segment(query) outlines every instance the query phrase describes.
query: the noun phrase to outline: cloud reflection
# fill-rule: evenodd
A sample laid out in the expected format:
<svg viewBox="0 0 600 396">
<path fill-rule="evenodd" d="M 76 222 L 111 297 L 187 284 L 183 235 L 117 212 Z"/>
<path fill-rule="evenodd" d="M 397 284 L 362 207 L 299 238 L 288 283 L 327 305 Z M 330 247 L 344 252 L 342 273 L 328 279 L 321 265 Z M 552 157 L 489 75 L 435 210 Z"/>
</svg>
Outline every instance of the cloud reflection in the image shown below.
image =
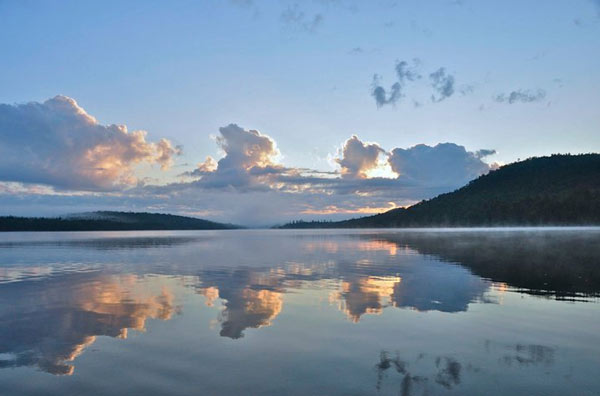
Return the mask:
<svg viewBox="0 0 600 396">
<path fill-rule="evenodd" d="M 285 293 L 302 289 L 326 289 L 333 306 L 338 306 L 341 316 L 357 324 L 366 315 L 380 315 L 387 309 L 408 309 L 418 312 L 434 311 L 446 313 L 466 312 L 473 302 L 493 302 L 494 292 L 501 302 L 506 291 L 560 298 L 588 296 L 600 291 L 596 257 L 600 256 L 596 234 L 585 238 L 578 234 L 439 232 L 346 232 L 341 233 L 273 233 L 266 236 L 256 233 L 233 233 L 200 238 L 110 238 L 103 240 L 82 239 L 73 243 L 48 241 L 38 244 L 6 243 L 2 252 L 5 261 L 16 262 L 33 250 L 36 263 L 28 266 L 5 265 L 0 268 L 0 367 L 32 366 L 49 373 L 68 375 L 74 372 L 73 360 L 100 336 L 126 338 L 128 329 L 143 331 L 148 319 L 169 320 L 179 309 L 174 302 L 174 290 L 191 290 L 204 296 L 205 305 L 221 308 L 216 318 L 220 327 L 219 336 L 241 339 L 247 330 L 275 325 L 284 307 Z M 516 346 L 503 349 L 502 360 L 506 365 L 530 365 L 552 361 L 552 352 L 537 346 Z M 438 380 L 450 385 L 454 383 L 451 366 Z M 62 267 L 55 264 L 66 252 L 74 265 Z M 414 387 L 421 380 L 412 376 L 406 379 L 406 388 Z"/>
<path fill-rule="evenodd" d="M 71 375 L 74 371 L 73 361 L 90 345 L 95 342 L 97 336 L 106 336 L 126 339 L 129 329 L 144 331 L 147 319 L 169 320 L 179 309 L 174 305 L 172 292 L 166 287 L 161 287 L 153 282 L 134 275 L 114 276 L 92 272 L 59 275 L 41 280 L 6 284 L 0 290 L 0 355 L 0 367 L 34 366 L 45 372 L 57 375 Z"/>
</svg>

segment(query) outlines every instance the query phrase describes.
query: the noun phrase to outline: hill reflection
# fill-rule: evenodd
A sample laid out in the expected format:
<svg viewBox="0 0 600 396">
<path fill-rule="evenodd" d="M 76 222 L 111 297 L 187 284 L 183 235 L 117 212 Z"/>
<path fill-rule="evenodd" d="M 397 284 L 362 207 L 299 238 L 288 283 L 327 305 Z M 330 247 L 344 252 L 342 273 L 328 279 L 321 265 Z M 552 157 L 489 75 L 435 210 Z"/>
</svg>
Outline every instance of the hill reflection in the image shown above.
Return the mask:
<svg viewBox="0 0 600 396">
<path fill-rule="evenodd" d="M 360 236 L 367 238 L 377 238 L 389 243 L 394 243 L 400 248 L 405 247 L 413 249 L 423 255 L 435 256 L 441 261 L 459 264 L 480 277 L 507 284 L 512 288 L 528 294 L 539 295 L 560 299 L 594 297 L 600 295 L 600 232 L 556 231 L 552 232 L 536 231 L 518 231 L 480 232 L 466 231 L 464 232 L 418 232 L 386 233 L 376 236 Z"/>
</svg>

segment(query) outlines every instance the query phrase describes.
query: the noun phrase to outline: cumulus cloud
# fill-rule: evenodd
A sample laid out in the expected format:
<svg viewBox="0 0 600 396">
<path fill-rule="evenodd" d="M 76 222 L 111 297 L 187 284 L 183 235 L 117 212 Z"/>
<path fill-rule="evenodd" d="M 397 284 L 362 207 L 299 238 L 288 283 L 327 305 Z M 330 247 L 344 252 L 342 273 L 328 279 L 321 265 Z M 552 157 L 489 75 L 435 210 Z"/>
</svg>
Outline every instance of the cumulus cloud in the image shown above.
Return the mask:
<svg viewBox="0 0 600 396">
<path fill-rule="evenodd" d="M 493 168 L 481 159 L 496 152 L 492 150 L 467 151 L 463 146 L 449 143 L 432 146 L 420 145 L 406 149 L 396 148 L 390 154 L 378 144 L 362 142 L 357 136 L 352 136 L 344 142 L 333 161 L 342 169 L 338 172 L 323 172 L 311 169 L 284 167 L 274 160 L 280 154 L 273 139 L 255 130 L 248 130 L 233 124 L 221 129 L 217 141 L 225 155 L 218 162 L 209 157 L 188 175 L 199 177 L 196 181 L 157 187 L 143 187 L 144 191 L 158 196 L 176 194 L 178 199 L 199 189 L 205 191 L 202 195 L 215 194 L 217 190 L 231 198 L 244 192 L 244 207 L 251 206 L 253 213 L 263 213 L 275 210 L 281 210 L 280 216 L 307 214 L 314 217 L 324 215 L 372 213 L 398 206 L 411 204 L 423 199 L 460 187 L 470 180 Z M 246 200 L 260 196 L 267 202 L 250 202 Z"/>
<path fill-rule="evenodd" d="M 77 104 L 74 99 L 64 96 L 57 96 L 42 103 L 34 102 L 16 105 L 0 104 L 0 181 L 6 181 L 49 185 L 61 189 L 94 190 L 110 190 L 134 184 L 138 181 L 134 174 L 133 167 L 140 163 L 159 164 L 162 170 L 172 165 L 173 157 L 181 152 L 181 147 L 174 147 L 169 140 L 162 139 L 157 143 L 147 141 L 145 131 L 138 130 L 129 132 L 125 125 L 102 125 Z"/>
<path fill-rule="evenodd" d="M 367 172 L 377 167 L 380 154 L 385 153 L 385 152 L 377 143 L 364 143 L 354 134 L 350 139 L 346 140 L 341 151 L 341 158 L 337 158 L 336 161 L 342 168 L 342 177 L 349 178 L 367 178 Z"/>
<path fill-rule="evenodd" d="M 207 157 L 205 161 L 199 164 L 195 170 L 186 175 L 191 176 L 198 176 L 202 178 L 198 184 L 212 188 L 225 188 L 229 187 L 238 188 L 253 188 L 263 189 L 268 187 L 260 181 L 261 176 L 283 172 L 283 168 L 274 161 L 279 154 L 274 140 L 256 130 L 246 130 L 234 124 L 219 128 L 220 135 L 216 139 L 217 144 L 225 154 L 218 162 L 211 157 Z"/>
<path fill-rule="evenodd" d="M 32 206 L 46 214 L 106 209 L 119 210 L 141 210 L 177 213 L 253 225 L 266 225 L 295 218 L 341 218 L 384 211 L 394 207 L 408 205 L 458 187 L 491 168 L 481 159 L 492 154 L 493 150 L 467 151 L 464 147 L 449 143 L 433 146 L 420 145 L 406 149 L 396 148 L 390 154 L 378 144 L 364 142 L 354 135 L 344 142 L 333 161 L 341 170 L 327 171 L 282 166 L 278 161 L 280 154 L 274 139 L 258 131 L 231 124 L 221 128 L 215 140 L 224 155 L 217 160 L 209 156 L 194 169 L 183 174 L 189 178 L 164 185 L 141 184 L 107 194 L 45 188 L 23 182 L 92 190 L 119 185 L 131 173 L 133 164 L 145 162 L 167 167 L 180 149 L 167 141 L 147 142 L 142 131 L 128 133 L 124 127 L 100 125 L 68 98 L 54 98 L 50 103 L 0 107 L 0 130 L 6 143 L 0 146 L 0 177 L 0 191 L 0 213 L 31 215 Z M 16 115 L 15 111 L 26 114 L 27 123 Z M 17 163 L 15 151 L 25 164 Z M 6 183 L 1 180 L 14 180 L 22 183 Z M 104 163 L 118 164 L 109 169 Z M 23 137 L 13 131 L 25 131 Z"/>
<path fill-rule="evenodd" d="M 170 141 L 162 137 L 157 144 L 156 142 L 156 153 L 157 151 L 156 161 L 160 166 L 162 170 L 169 169 L 173 164 L 173 160 L 174 156 L 178 156 L 182 154 L 183 151 L 181 146 L 176 146 L 174 147 Z"/>
<path fill-rule="evenodd" d="M 544 89 L 530 90 L 526 90 L 518 89 L 520 90 L 512 91 L 509 93 L 502 93 L 495 96 L 494 98 L 495 102 L 512 104 L 517 103 L 526 103 L 537 102 L 542 100 L 546 97 L 546 93 Z"/>
<path fill-rule="evenodd" d="M 453 76 L 449 74 L 447 74 L 445 68 L 441 67 L 429 75 L 432 86 L 437 93 L 438 96 L 432 95 L 432 101 L 439 102 L 453 95 L 455 90 L 454 86 L 455 80 Z"/>
<path fill-rule="evenodd" d="M 192 172 L 193 175 L 197 175 L 199 176 L 216 171 L 218 165 L 217 161 L 210 156 L 207 156 L 204 162 L 198 164 L 197 169 Z"/>
<path fill-rule="evenodd" d="M 487 172 L 491 169 L 490 165 L 482 161 L 482 158 L 494 154 L 495 150 L 480 150 L 476 152 L 469 152 L 462 146 L 452 143 L 442 143 L 435 146 L 430 146 L 422 144 L 406 149 L 396 148 L 391 151 L 388 161 L 394 172 L 398 174 L 398 178 L 406 179 L 424 186 L 446 186 L 453 188 L 461 186 L 478 176 Z"/>
</svg>

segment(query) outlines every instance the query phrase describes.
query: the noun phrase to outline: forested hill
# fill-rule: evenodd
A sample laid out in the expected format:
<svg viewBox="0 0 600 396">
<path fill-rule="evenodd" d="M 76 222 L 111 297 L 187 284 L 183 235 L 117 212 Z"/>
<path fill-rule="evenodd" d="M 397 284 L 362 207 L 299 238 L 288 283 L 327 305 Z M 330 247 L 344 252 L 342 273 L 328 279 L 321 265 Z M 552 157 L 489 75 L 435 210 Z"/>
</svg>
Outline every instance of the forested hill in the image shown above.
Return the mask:
<svg viewBox="0 0 600 396">
<path fill-rule="evenodd" d="M 285 225 L 281 228 L 339 228 L 394 227 L 427 227 L 549 225 L 600 225 L 600 154 L 583 154 L 581 155 L 556 155 L 534 158 L 506 165 L 474 180 L 465 186 L 453 192 L 440 195 L 430 200 L 426 200 L 406 209 L 396 209 L 377 215 L 337 222 L 294 222 Z"/>
<path fill-rule="evenodd" d="M 124 212 L 101 211 L 55 218 L 33 218 L 6 216 L 8 217 L 0 217 L 0 231 L 103 231 L 126 230 L 211 230 L 240 228 L 230 224 L 224 224 L 201 219 L 165 214 Z"/>
</svg>

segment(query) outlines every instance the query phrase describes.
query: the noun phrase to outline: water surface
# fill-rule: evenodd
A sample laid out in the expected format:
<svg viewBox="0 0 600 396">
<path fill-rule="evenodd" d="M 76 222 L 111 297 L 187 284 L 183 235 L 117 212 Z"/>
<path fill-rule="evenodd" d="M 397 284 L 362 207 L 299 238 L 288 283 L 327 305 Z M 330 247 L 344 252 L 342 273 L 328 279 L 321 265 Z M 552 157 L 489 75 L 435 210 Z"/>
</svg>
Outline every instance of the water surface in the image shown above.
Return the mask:
<svg viewBox="0 0 600 396">
<path fill-rule="evenodd" d="M 253 395 L 389 395 L 482 394 L 599 395 L 600 385 L 600 229 L 450 230 L 352 230 L 34 233 L 0 233 L 0 395 L 165 395 Z"/>
</svg>

